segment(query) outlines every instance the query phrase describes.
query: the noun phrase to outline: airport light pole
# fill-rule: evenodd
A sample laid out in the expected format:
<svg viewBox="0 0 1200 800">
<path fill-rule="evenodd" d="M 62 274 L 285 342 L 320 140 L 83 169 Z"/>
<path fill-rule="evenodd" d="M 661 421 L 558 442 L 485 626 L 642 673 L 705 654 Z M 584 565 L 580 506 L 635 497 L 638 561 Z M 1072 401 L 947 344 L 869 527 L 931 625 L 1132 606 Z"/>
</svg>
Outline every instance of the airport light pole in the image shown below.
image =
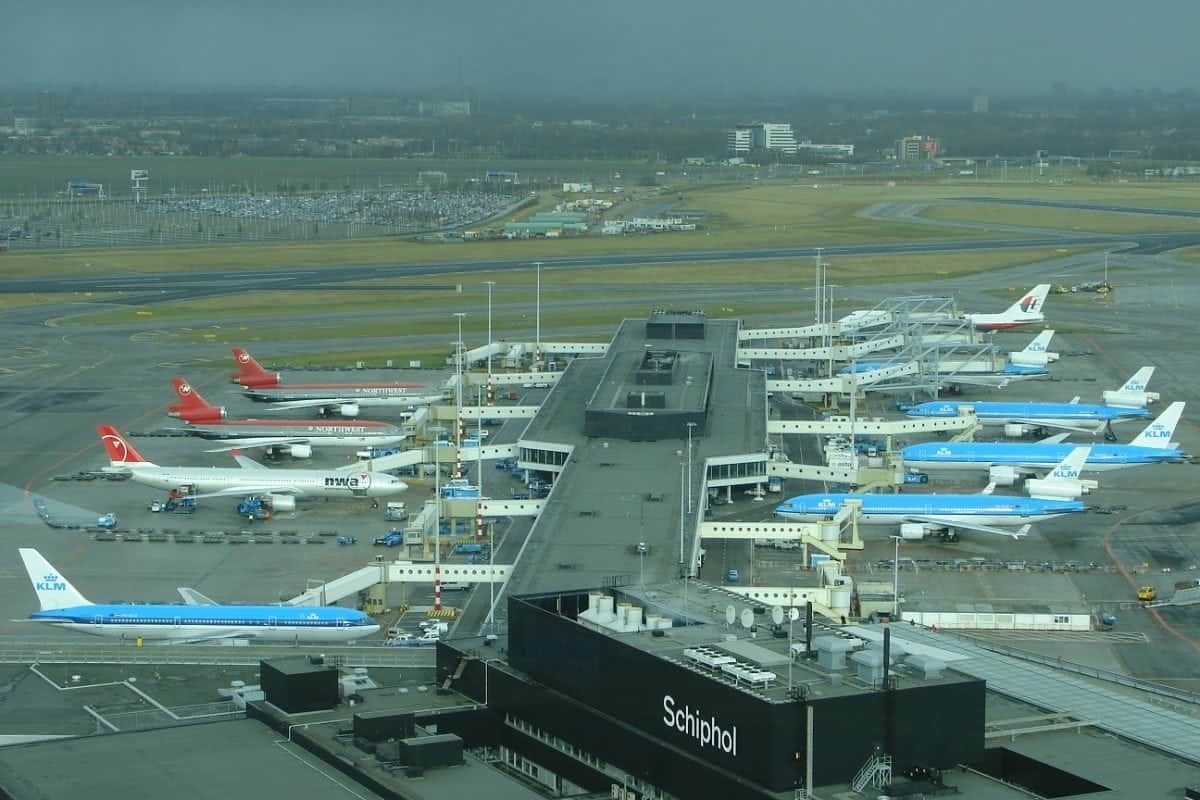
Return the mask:
<svg viewBox="0 0 1200 800">
<path fill-rule="evenodd" d="M 434 610 L 441 611 L 440 562 L 440 522 L 441 518 L 440 511 L 441 506 L 440 483 L 440 456 L 441 442 L 440 438 L 441 428 L 431 429 L 435 437 L 433 442 L 435 451 L 435 527 L 434 536 L 435 540 L 434 579 Z"/>
<path fill-rule="evenodd" d="M 462 322 L 466 312 L 454 312 L 457 322 L 458 338 L 456 344 L 457 379 L 456 384 L 456 450 L 461 447 L 462 419 L 461 415 L 463 399 L 462 387 L 463 375 L 463 355 Z"/>
<path fill-rule="evenodd" d="M 536 273 L 535 314 L 535 344 L 533 364 L 534 371 L 538 371 L 540 360 L 540 311 L 541 279 L 540 277 L 542 262 L 535 262 Z"/>
<path fill-rule="evenodd" d="M 899 591 L 899 550 L 902 537 L 898 535 L 893 537 L 895 541 L 895 554 L 893 564 L 893 586 L 894 598 L 893 605 L 892 622 L 898 621 L 900 600 Z"/>
<path fill-rule="evenodd" d="M 687 464 L 687 513 L 692 513 L 692 503 L 693 481 L 692 472 L 693 456 L 693 452 L 692 448 L 693 444 L 693 431 L 697 423 L 693 421 L 686 422 L 688 435 L 688 448 L 687 453 L 688 457 Z"/>
<path fill-rule="evenodd" d="M 492 354 L 491 350 L 492 340 L 492 304 L 493 288 L 497 282 L 494 281 L 485 281 L 484 283 L 488 288 L 488 337 L 487 342 L 488 346 L 487 357 L 487 374 L 490 382 L 492 371 Z"/>
<path fill-rule="evenodd" d="M 686 463 L 681 463 L 681 486 L 680 509 L 680 564 L 682 569 L 685 565 L 685 511 L 684 507 L 685 497 Z"/>
</svg>

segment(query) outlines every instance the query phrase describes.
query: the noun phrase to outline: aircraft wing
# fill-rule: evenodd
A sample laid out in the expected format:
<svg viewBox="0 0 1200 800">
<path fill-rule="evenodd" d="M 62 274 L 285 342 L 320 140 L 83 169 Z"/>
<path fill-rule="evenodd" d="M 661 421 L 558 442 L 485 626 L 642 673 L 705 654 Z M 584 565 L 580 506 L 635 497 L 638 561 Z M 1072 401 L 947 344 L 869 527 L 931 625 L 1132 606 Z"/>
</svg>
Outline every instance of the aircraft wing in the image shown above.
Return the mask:
<svg viewBox="0 0 1200 800">
<path fill-rule="evenodd" d="M 244 497 L 252 495 L 273 494 L 303 496 L 303 491 L 296 487 L 264 486 L 247 485 L 243 486 L 230 487 L 213 492 L 195 495 L 187 495 L 185 499 L 204 499 L 218 497 Z"/>
<path fill-rule="evenodd" d="M 1051 422 L 1035 419 L 1013 419 L 1012 423 L 1024 424 L 1047 428 L 1053 428 L 1070 432 L 1077 432 L 1094 434 L 1101 430 L 1103 426 L 1082 426 Z M 1068 434 L 1062 434 L 1063 438 L 1059 439 L 1049 438 L 1040 441 L 1043 443 L 1060 443 L 1065 440 Z"/>
<path fill-rule="evenodd" d="M 206 596 L 195 590 L 187 587 L 179 587 L 177 590 L 187 605 L 200 606 L 215 606 L 219 604 Z"/>
<path fill-rule="evenodd" d="M 1004 529 L 988 526 L 951 520 L 939 517 L 919 515 L 905 517 L 910 521 L 927 523 L 957 529 L 1010 537 L 1014 539 L 1018 539 L 1026 535 L 1031 527 L 1029 523 L 1016 530 Z"/>
<path fill-rule="evenodd" d="M 231 448 L 232 455 L 241 468 L 255 470 L 268 470 L 266 466 L 250 458 L 241 454 L 236 448 Z"/>
<path fill-rule="evenodd" d="M 292 409 L 321 407 L 334 405 L 358 403 L 360 399 L 352 398 L 329 397 L 324 398 L 284 401 L 270 401 L 268 406 L 264 411 L 269 412 L 277 412 Z"/>
<path fill-rule="evenodd" d="M 1065 432 L 1052 435 L 1039 440 L 1038 444 L 1056 444 L 1064 442 L 1070 437 L 1070 432 Z"/>
<path fill-rule="evenodd" d="M 254 438 L 227 440 L 229 446 L 205 450 L 205 452 L 225 452 L 245 448 L 251 448 L 268 447 L 287 444 L 305 444 L 311 442 L 311 438 L 303 437 L 287 437 L 271 438 L 262 437 Z"/>
<path fill-rule="evenodd" d="M 957 384 L 966 385 L 979 386 L 991 388 L 1005 388 L 1009 383 L 1012 376 L 976 375 L 948 375 L 939 379 L 943 385 L 953 385 Z"/>
</svg>

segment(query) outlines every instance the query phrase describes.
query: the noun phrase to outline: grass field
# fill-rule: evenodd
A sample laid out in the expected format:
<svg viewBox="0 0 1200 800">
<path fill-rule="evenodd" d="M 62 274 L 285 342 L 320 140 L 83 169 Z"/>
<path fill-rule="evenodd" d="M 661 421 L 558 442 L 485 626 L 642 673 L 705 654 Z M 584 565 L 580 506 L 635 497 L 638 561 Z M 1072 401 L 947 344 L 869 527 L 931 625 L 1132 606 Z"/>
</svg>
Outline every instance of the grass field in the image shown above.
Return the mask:
<svg viewBox="0 0 1200 800">
<path fill-rule="evenodd" d="M 1029 207 L 975 203 L 965 203 L 960 205 L 931 206 L 921 215 L 927 219 L 949 221 L 967 221 L 980 223 L 1117 234 L 1186 232 L 1200 230 L 1200 220 L 1151 215 L 1040 207 Z"/>
</svg>

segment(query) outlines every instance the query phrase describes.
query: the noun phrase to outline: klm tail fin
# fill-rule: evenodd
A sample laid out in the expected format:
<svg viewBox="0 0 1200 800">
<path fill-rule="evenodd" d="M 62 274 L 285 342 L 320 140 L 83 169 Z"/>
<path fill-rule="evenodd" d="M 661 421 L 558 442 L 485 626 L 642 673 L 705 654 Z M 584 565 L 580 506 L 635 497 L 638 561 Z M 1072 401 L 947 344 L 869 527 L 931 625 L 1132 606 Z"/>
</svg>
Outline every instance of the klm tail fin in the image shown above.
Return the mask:
<svg viewBox="0 0 1200 800">
<path fill-rule="evenodd" d="M 42 611 L 51 611 L 66 608 L 93 605 L 35 549 L 20 547 L 19 552 L 29 577 L 34 586 Z"/>
<path fill-rule="evenodd" d="M 1027 345 L 1022 352 L 1029 353 L 1047 353 L 1050 342 L 1055 334 L 1055 330 L 1044 330 Z"/>
<path fill-rule="evenodd" d="M 1172 447 L 1171 439 L 1185 407 L 1185 402 L 1177 401 L 1168 406 L 1166 410 L 1140 433 L 1130 444 L 1134 446 L 1163 449 L 1168 449 Z"/>
<path fill-rule="evenodd" d="M 1129 379 L 1122 385 L 1118 391 L 1123 392 L 1140 392 L 1145 391 L 1155 371 L 1155 366 L 1146 366 L 1141 368 Z"/>
<path fill-rule="evenodd" d="M 1091 447 L 1076 447 L 1047 475 L 1048 479 L 1063 480 L 1078 480 L 1081 472 L 1090 454 Z"/>
</svg>

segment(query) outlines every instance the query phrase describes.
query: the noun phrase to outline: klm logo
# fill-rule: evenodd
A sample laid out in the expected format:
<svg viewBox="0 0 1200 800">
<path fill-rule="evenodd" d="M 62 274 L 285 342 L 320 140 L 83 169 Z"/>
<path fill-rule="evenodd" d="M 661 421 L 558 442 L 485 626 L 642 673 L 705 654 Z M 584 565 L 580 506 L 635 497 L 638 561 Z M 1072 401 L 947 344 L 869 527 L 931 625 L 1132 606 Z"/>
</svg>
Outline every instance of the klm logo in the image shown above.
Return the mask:
<svg viewBox="0 0 1200 800">
<path fill-rule="evenodd" d="M 60 577 L 55 574 L 50 574 L 43 577 L 41 581 L 35 582 L 35 589 L 38 591 L 65 591 L 67 587 L 66 583 L 61 581 Z"/>
<path fill-rule="evenodd" d="M 1128 382 L 1124 388 L 1129 391 L 1144 391 L 1146 384 L 1144 383 L 1132 382 Z"/>
<path fill-rule="evenodd" d="M 952 455 L 952 451 L 948 448 L 944 447 L 941 447 L 936 450 L 935 455 L 945 457 Z"/>
<path fill-rule="evenodd" d="M 1074 479 L 1078 477 L 1079 471 L 1074 468 L 1058 468 L 1052 473 L 1052 477 L 1062 479 Z"/>
<path fill-rule="evenodd" d="M 1151 426 L 1143 435 L 1148 439 L 1169 439 L 1172 432 L 1161 425 Z"/>
</svg>

